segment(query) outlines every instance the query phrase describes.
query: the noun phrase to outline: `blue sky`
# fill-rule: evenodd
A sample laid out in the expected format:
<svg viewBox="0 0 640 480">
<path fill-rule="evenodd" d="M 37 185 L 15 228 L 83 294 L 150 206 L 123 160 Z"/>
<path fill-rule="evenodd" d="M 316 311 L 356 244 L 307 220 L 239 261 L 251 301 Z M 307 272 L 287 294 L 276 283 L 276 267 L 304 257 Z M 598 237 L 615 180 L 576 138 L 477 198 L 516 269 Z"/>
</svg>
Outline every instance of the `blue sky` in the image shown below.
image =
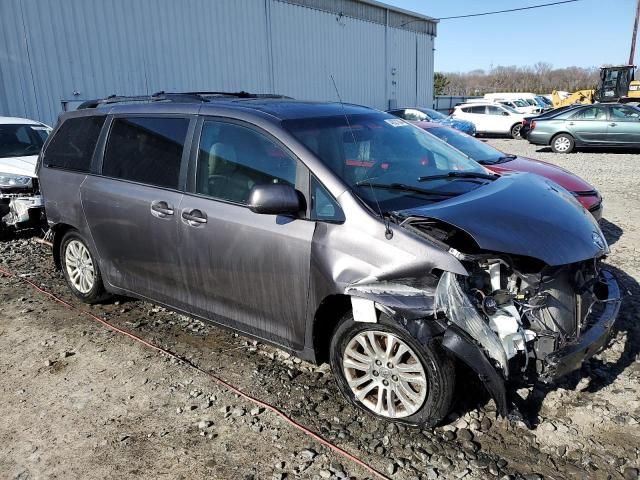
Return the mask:
<svg viewBox="0 0 640 480">
<path fill-rule="evenodd" d="M 452 72 L 467 71 L 479 68 L 487 70 L 493 65 L 532 65 L 540 61 L 551 63 L 555 67 L 578 66 L 582 67 L 597 66 L 607 63 L 627 63 L 629 54 L 636 0 L 582 0 L 578 2 L 531 10 L 465 19 L 442 20 L 438 26 L 438 35 L 435 42 L 435 71 Z M 551 2 L 553 0 L 430 0 L 381 0 L 385 3 L 434 17 L 441 17 L 515 8 Z M 640 39 L 636 48 L 636 65 L 640 57 Z"/>
</svg>

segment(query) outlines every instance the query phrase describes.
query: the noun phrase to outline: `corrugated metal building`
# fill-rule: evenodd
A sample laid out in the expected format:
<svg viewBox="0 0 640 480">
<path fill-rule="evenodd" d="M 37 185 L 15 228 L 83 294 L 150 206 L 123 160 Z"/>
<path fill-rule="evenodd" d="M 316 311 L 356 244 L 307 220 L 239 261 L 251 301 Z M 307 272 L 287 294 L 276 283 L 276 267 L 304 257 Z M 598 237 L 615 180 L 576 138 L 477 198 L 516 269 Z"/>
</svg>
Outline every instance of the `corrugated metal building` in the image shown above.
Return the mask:
<svg viewBox="0 0 640 480">
<path fill-rule="evenodd" d="M 436 20 L 369 0 L 1 0 L 0 5 L 0 115 L 24 116 L 52 123 L 63 108 L 71 109 L 85 99 L 99 98 L 116 93 L 122 95 L 148 94 L 158 91 L 247 91 L 259 93 L 278 93 L 302 99 L 337 100 L 331 77 L 333 75 L 343 100 L 384 109 L 394 105 L 432 105 L 433 49 L 436 27 Z"/>
</svg>

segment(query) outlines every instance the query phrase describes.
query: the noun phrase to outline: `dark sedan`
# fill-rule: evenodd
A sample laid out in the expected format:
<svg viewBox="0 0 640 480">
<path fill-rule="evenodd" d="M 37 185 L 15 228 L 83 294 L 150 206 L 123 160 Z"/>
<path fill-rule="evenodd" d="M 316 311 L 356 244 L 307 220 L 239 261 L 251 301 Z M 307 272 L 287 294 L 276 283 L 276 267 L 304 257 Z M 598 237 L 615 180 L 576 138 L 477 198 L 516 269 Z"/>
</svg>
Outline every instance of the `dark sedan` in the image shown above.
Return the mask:
<svg viewBox="0 0 640 480">
<path fill-rule="evenodd" d="M 506 154 L 482 141 L 469 136 L 450 128 L 427 122 L 420 122 L 416 124 L 428 132 L 443 140 L 490 170 L 499 174 L 511 171 L 530 172 L 548 178 L 572 193 L 581 205 L 591 212 L 598 221 L 602 216 L 602 198 L 596 189 L 586 181 L 574 174 L 560 167 L 538 160 Z"/>
<path fill-rule="evenodd" d="M 412 122 L 421 122 L 423 121 L 430 122 L 451 127 L 473 136 L 476 134 L 476 127 L 473 122 L 465 120 L 456 119 L 447 116 L 433 109 L 412 107 L 413 108 L 405 108 L 390 110 L 386 112 L 403 119 Z"/>
<path fill-rule="evenodd" d="M 548 146 L 556 153 L 569 153 L 577 147 L 640 147 L 640 109 L 629 105 L 617 104 L 591 104 L 569 109 L 552 118 L 540 117 L 531 121 L 530 129 L 526 138 L 532 144 Z"/>
</svg>

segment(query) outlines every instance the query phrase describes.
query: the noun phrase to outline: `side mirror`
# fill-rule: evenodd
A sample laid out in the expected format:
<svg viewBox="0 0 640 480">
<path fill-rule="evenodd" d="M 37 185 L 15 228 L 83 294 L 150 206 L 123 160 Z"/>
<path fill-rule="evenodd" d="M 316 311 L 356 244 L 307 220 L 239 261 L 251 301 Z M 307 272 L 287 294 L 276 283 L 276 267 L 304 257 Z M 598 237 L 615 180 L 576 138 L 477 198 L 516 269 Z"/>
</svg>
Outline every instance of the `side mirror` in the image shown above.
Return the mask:
<svg viewBox="0 0 640 480">
<path fill-rule="evenodd" d="M 510 114 L 509 112 L 505 111 L 503 111 L 502 114 L 504 116 L 509 116 Z"/>
<path fill-rule="evenodd" d="M 283 184 L 262 184 L 253 186 L 249 194 L 248 206 L 251 211 L 259 214 L 282 215 L 294 215 L 305 209 L 304 200 L 301 194 L 295 190 L 292 186 Z"/>
</svg>

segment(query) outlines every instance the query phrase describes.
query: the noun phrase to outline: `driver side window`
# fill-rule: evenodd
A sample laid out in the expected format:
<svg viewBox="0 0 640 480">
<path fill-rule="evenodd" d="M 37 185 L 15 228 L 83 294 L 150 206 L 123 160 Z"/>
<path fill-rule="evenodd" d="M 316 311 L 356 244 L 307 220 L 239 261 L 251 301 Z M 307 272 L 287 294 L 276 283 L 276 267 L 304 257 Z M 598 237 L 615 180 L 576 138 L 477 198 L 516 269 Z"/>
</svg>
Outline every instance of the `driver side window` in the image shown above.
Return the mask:
<svg viewBox="0 0 640 480">
<path fill-rule="evenodd" d="M 610 112 L 612 120 L 619 121 L 638 121 L 640 115 L 640 111 L 631 108 L 626 106 L 613 106 L 610 108 Z"/>
<path fill-rule="evenodd" d="M 217 121 L 205 121 L 202 128 L 197 164 L 196 181 L 196 193 L 203 194 L 214 198 L 246 205 L 252 187 L 259 184 L 280 184 L 295 185 L 296 171 L 296 160 L 268 137 L 250 128 L 236 124 Z"/>
</svg>

